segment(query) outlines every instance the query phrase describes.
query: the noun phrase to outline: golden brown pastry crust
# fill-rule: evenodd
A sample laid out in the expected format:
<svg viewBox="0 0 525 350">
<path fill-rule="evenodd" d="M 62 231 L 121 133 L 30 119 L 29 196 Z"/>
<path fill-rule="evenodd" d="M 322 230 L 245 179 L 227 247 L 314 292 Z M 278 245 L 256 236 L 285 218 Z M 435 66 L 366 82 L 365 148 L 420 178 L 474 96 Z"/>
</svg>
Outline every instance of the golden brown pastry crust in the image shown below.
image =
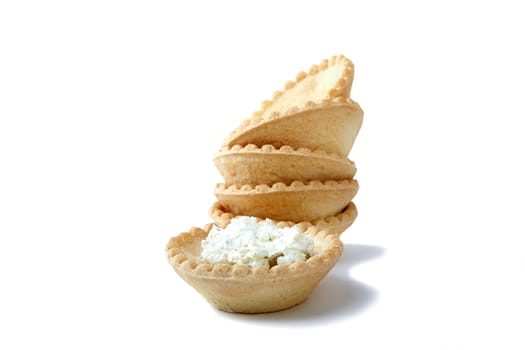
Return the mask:
<svg viewBox="0 0 525 350">
<path fill-rule="evenodd" d="M 166 248 L 167 258 L 176 272 L 207 299 L 209 303 L 224 311 L 247 313 L 271 312 L 291 307 L 305 300 L 338 260 L 343 248 L 339 235 L 355 221 L 357 210 L 352 200 L 358 190 L 358 183 L 353 178 L 356 171 L 354 163 L 346 158 L 361 127 L 363 112 L 358 104 L 350 99 L 354 68 L 352 62 L 343 56 L 335 56 L 308 70 L 298 74 L 296 80 L 287 82 L 283 91 L 276 91 L 271 101 L 264 101 L 260 110 L 244 121 L 224 140 L 222 149 L 214 156 L 214 163 L 225 179 L 226 184 L 216 184 L 215 193 L 218 201 L 210 210 L 209 215 L 218 226 L 225 227 L 233 217 L 243 215 L 275 220 L 278 226 L 296 225 L 314 239 L 315 255 L 302 262 L 268 268 L 234 264 L 211 264 L 201 260 L 201 242 L 213 226 L 209 224 L 202 229 L 194 228 L 170 239 Z"/>
<path fill-rule="evenodd" d="M 212 264 L 202 261 L 200 256 L 201 242 L 206 237 L 212 225 L 207 225 L 204 229 L 194 228 L 175 237 L 171 238 L 166 247 L 167 259 L 175 271 L 188 283 L 204 296 L 209 303 L 220 310 L 243 313 L 258 313 L 271 312 L 285 309 L 303 302 L 339 259 L 343 249 L 343 245 L 338 236 L 324 230 L 320 231 L 313 227 L 304 232 L 313 238 L 315 255 L 306 260 L 287 265 L 276 265 L 270 268 L 266 267 L 256 267 L 252 268 L 246 265 L 230 264 Z"/>
<path fill-rule="evenodd" d="M 293 107 L 285 113 L 280 114 L 275 113 L 264 118 L 253 117 L 232 132 L 225 142 L 225 147 L 232 147 L 237 144 L 242 146 L 253 144 L 262 147 L 267 144 L 271 144 L 277 148 L 287 145 L 297 149 L 303 147 L 316 150 L 323 150 L 329 153 L 336 153 L 346 157 L 350 152 L 361 126 L 363 118 L 363 111 L 357 103 L 349 99 L 339 97 L 334 99 L 317 102 L 308 102 L 303 108 Z"/>
<path fill-rule="evenodd" d="M 235 215 L 242 215 L 269 218 L 276 221 L 290 221 L 294 222 L 309 221 L 320 219 L 337 214 L 350 203 L 357 192 L 359 187 L 357 181 L 352 179 L 337 181 L 312 181 L 305 183 L 296 180 L 287 186 L 283 183 L 276 183 L 271 186 L 265 185 L 245 185 L 241 186 L 233 185 L 217 184 L 215 188 L 215 194 L 218 200 L 225 209 Z"/>
<path fill-rule="evenodd" d="M 350 179 L 354 177 L 356 170 L 354 162 L 340 155 L 319 150 L 312 151 L 307 148 L 294 149 L 288 145 L 277 148 L 272 145 L 265 145 L 261 147 L 251 144 L 244 147 L 237 145 L 230 148 L 224 148 L 216 154 L 213 160 L 217 168 L 223 177 L 226 184 L 234 184 L 238 185 L 249 184 L 270 184 L 278 182 L 289 184 L 294 181 L 303 181 L 332 179 L 337 180 Z"/>
<path fill-rule="evenodd" d="M 302 71 L 297 74 L 295 81 L 288 81 L 285 85 L 283 91 L 275 91 L 272 100 L 268 100 L 263 102 L 259 111 L 254 112 L 250 118 L 245 120 L 241 123 L 240 127 L 233 131 L 229 138 L 234 138 L 236 134 L 243 131 L 246 126 L 255 124 L 258 121 L 276 118 L 276 114 L 281 116 L 294 113 L 304 108 L 309 104 L 317 104 L 324 100 L 330 100 L 340 97 L 345 98 L 349 98 L 354 74 L 354 67 L 352 62 L 344 56 L 332 56 L 329 60 L 325 59 L 318 65 L 314 65 L 309 69 L 308 74 Z"/>
<path fill-rule="evenodd" d="M 311 227 L 314 227 L 318 230 L 327 230 L 331 233 L 339 235 L 343 233 L 346 229 L 352 225 L 358 214 L 355 204 L 352 201 L 348 206 L 343 209 L 340 213 L 324 218 L 311 221 L 294 222 L 290 221 L 280 221 L 275 224 L 280 227 L 285 226 L 298 226 L 303 231 L 305 231 Z M 209 215 L 214 224 L 222 228 L 226 227 L 236 215 L 229 212 L 218 202 L 215 202 L 209 210 Z"/>
</svg>

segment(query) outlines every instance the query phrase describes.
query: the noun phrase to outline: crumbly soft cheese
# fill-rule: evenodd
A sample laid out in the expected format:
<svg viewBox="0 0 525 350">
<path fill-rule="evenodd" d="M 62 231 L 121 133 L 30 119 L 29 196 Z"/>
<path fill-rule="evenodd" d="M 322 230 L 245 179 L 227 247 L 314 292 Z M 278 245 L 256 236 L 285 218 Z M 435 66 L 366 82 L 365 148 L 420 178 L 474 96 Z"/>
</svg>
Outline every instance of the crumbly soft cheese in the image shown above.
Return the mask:
<svg viewBox="0 0 525 350">
<path fill-rule="evenodd" d="M 230 263 L 245 264 L 252 267 L 259 266 L 269 266 L 273 264 L 290 264 L 296 261 L 303 261 L 313 254 L 314 244 L 313 238 L 305 234 L 296 226 L 280 228 L 269 219 L 258 222 L 255 217 L 241 216 L 233 219 L 224 230 L 214 225 L 210 231 L 207 238 L 201 242 L 201 257 L 211 263 Z"/>
</svg>

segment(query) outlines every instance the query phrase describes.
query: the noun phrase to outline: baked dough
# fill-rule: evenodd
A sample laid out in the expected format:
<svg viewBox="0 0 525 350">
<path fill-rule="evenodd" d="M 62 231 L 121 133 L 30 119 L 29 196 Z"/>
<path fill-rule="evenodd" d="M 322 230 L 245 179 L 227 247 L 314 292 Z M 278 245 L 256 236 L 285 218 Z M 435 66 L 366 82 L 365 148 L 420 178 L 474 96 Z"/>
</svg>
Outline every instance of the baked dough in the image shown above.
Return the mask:
<svg viewBox="0 0 525 350">
<path fill-rule="evenodd" d="M 297 225 L 302 231 L 306 231 L 310 227 L 315 226 L 317 230 L 327 230 L 331 233 L 339 235 L 343 233 L 346 229 L 352 225 L 358 214 L 357 209 L 354 203 L 350 202 L 351 203 L 339 213 L 328 217 L 311 221 L 294 222 L 290 221 L 281 221 L 276 223 L 277 226 L 290 226 Z M 209 210 L 209 217 L 213 220 L 214 224 L 222 228 L 226 227 L 236 215 L 229 212 L 218 202 L 215 202 Z"/>
<path fill-rule="evenodd" d="M 294 149 L 288 145 L 277 148 L 272 145 L 265 145 L 260 147 L 250 144 L 244 147 L 237 145 L 230 148 L 224 148 L 215 155 L 213 161 L 227 184 L 241 185 L 246 184 L 266 184 L 270 185 L 277 182 L 282 182 L 288 185 L 294 181 L 303 181 L 332 179 L 337 180 L 350 179 L 354 177 L 356 170 L 354 162 L 337 154 L 318 150 L 312 151 L 307 148 Z"/>
<path fill-rule="evenodd" d="M 314 238 L 314 255 L 305 261 L 299 261 L 292 264 L 276 265 L 270 268 L 266 267 L 258 267 L 252 268 L 247 265 L 227 264 L 209 264 L 200 259 L 201 241 L 206 238 L 212 225 L 207 225 L 204 229 L 194 228 L 175 237 L 171 238 L 166 247 L 167 258 L 172 267 L 183 279 L 200 293 L 210 304 L 219 309 L 230 312 L 247 313 L 262 313 L 282 310 L 298 304 L 306 300 L 318 284 L 333 267 L 342 253 L 343 245 L 339 237 L 324 230 L 319 231 L 313 227 L 304 232 Z"/>
<path fill-rule="evenodd" d="M 295 107 L 282 114 L 275 113 L 263 118 L 252 118 L 247 123 L 240 126 L 226 141 L 226 147 L 232 147 L 237 144 L 243 146 L 251 143 L 261 147 L 267 144 L 271 144 L 278 148 L 287 145 L 297 149 L 303 147 L 314 150 L 318 149 L 331 153 L 335 153 L 347 157 L 353 145 L 362 124 L 363 116 L 363 111 L 357 103 L 349 99 L 340 97 L 330 100 L 324 100 L 320 102 L 309 102 L 302 108 Z"/>
<path fill-rule="evenodd" d="M 209 224 L 202 228 L 193 228 L 170 239 L 166 248 L 167 258 L 174 270 L 218 309 L 231 312 L 250 313 L 274 312 L 302 303 L 336 263 L 343 249 L 339 235 L 353 223 L 357 215 L 357 209 L 352 201 L 360 186 L 354 178 L 356 171 L 355 164 L 347 158 L 362 125 L 363 111 L 357 103 L 349 98 L 355 69 L 352 62 L 343 56 L 335 56 L 311 67 L 308 73 L 300 72 L 295 80 L 286 83 L 283 91 L 276 91 L 271 101 L 264 101 L 260 110 L 244 121 L 223 141 L 223 147 L 212 159 L 226 183 L 216 185 L 214 193 L 218 200 L 208 212 L 215 225 L 225 228 L 235 216 L 252 216 L 262 219 L 272 219 L 279 226 L 296 226 L 314 239 L 314 255 L 303 261 L 269 267 L 253 267 L 235 264 L 211 264 L 201 260 L 201 241 L 207 237 L 213 224 Z"/>
<path fill-rule="evenodd" d="M 338 214 L 350 203 L 360 187 L 355 179 L 337 181 L 312 181 L 305 183 L 296 180 L 287 186 L 283 183 L 276 183 L 271 186 L 265 185 L 244 185 L 240 187 L 235 185 L 228 186 L 224 184 L 217 184 L 215 188 L 215 196 L 224 208 L 235 215 L 253 216 L 263 218 L 269 218 L 275 221 L 289 221 L 298 222 L 319 219 Z"/>
<path fill-rule="evenodd" d="M 325 100 L 330 100 L 338 98 L 343 98 L 345 99 L 349 97 L 354 75 L 354 67 L 352 62 L 344 56 L 332 56 L 329 60 L 325 59 L 318 65 L 314 65 L 309 69 L 308 74 L 302 71 L 297 74 L 295 81 L 288 81 L 285 85 L 283 91 L 275 91 L 272 100 L 268 100 L 263 102 L 259 111 L 254 112 L 250 118 L 242 122 L 239 128 L 235 129 L 225 141 L 226 145 L 231 146 L 236 143 L 240 143 L 234 141 L 239 134 L 245 132 L 247 128 L 251 128 L 269 119 L 274 119 L 278 116 L 283 116 L 295 113 L 299 110 L 305 109 L 308 104 L 318 104 Z"/>
</svg>

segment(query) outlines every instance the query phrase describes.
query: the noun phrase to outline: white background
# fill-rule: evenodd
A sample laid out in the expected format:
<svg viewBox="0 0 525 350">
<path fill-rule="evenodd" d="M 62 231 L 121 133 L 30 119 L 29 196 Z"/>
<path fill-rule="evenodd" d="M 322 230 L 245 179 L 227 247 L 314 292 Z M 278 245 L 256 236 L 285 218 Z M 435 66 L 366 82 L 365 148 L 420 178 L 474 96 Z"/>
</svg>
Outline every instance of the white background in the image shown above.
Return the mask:
<svg viewBox="0 0 525 350">
<path fill-rule="evenodd" d="M 386 1 L 325 1 L 316 2 L 249 2 L 103 1 L 1 1 L 0 13 L 0 349 L 46 348 L 63 349 L 127 348 L 158 349 L 205 346 L 237 348 L 313 348 L 318 346 L 360 349 L 525 349 L 525 323 L 524 164 L 525 21 L 518 1 Z M 214 200 L 213 185 L 221 179 L 211 159 L 228 133 L 301 70 L 339 53 L 353 60 L 356 70 L 352 96 L 365 110 L 364 124 L 349 157 L 356 162 L 361 189 L 355 199 L 360 213 L 356 222 L 343 236 L 346 253 L 306 303 L 285 312 L 255 316 L 234 315 L 216 311 L 176 275 L 165 259 L 164 246 L 172 235 L 209 222 L 207 212 Z"/>
</svg>

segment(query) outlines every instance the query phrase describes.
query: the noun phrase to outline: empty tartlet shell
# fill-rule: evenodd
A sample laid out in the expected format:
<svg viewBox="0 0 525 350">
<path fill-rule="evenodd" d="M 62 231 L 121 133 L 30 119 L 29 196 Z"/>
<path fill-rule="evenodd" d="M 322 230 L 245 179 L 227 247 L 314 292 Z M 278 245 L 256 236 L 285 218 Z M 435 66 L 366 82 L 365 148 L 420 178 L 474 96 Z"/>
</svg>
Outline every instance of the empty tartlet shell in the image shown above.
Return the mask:
<svg viewBox="0 0 525 350">
<path fill-rule="evenodd" d="M 301 261 L 286 265 L 276 265 L 270 268 L 266 267 L 251 267 L 247 265 L 229 264 L 211 264 L 204 261 L 200 258 L 201 246 L 201 241 L 206 238 L 212 225 L 207 225 L 206 229 L 194 228 L 170 239 L 166 247 L 167 259 L 177 274 L 195 289 L 213 306 L 224 311 L 242 313 L 262 313 L 278 311 L 292 307 L 306 300 L 319 283 L 334 266 L 342 253 L 343 245 L 339 237 L 324 230 L 320 231 L 313 227 L 304 232 L 314 239 L 314 255 L 305 261 Z"/>
<path fill-rule="evenodd" d="M 276 225 L 280 227 L 287 226 L 298 226 L 303 232 L 312 227 L 318 230 L 327 230 L 331 233 L 340 235 L 353 224 L 358 214 L 357 208 L 353 202 L 352 202 L 344 208 L 340 213 L 322 219 L 318 219 L 311 221 L 294 222 L 288 221 L 282 221 L 276 222 Z M 231 220 L 237 216 L 227 211 L 219 202 L 215 202 L 209 210 L 209 216 L 217 227 L 225 228 L 231 221 Z M 258 218 L 262 220 L 266 218 Z"/>
<path fill-rule="evenodd" d="M 295 81 L 290 81 L 286 82 L 282 91 L 274 91 L 272 99 L 262 102 L 261 109 L 253 113 L 251 117 L 243 121 L 240 127 L 233 131 L 230 137 L 234 137 L 238 133 L 243 131 L 243 129 L 260 121 L 272 118 L 277 114 L 282 116 L 290 113 L 298 108 L 303 108 L 310 103 L 318 103 L 324 100 L 329 100 L 337 98 L 349 98 L 354 75 L 354 65 L 350 60 L 342 55 L 323 60 L 319 65 L 312 65 L 308 72 L 301 71 L 297 75 Z"/>
<path fill-rule="evenodd" d="M 235 145 L 230 148 L 224 148 L 215 155 L 213 160 L 216 167 L 219 171 L 227 184 L 241 185 L 246 184 L 272 184 L 278 182 L 289 184 L 295 180 L 302 181 L 331 179 L 340 180 L 353 178 L 356 172 L 355 164 L 351 160 L 337 154 L 331 154 L 321 150 L 312 151 L 307 148 L 294 149 L 288 145 L 277 148 L 272 145 L 265 145 L 260 147 L 250 144 L 246 146 Z"/>
<path fill-rule="evenodd" d="M 253 216 L 261 218 L 269 218 L 276 221 L 290 221 L 294 222 L 311 221 L 324 218 L 338 214 L 350 203 L 360 187 L 355 179 L 336 181 L 311 181 L 307 182 L 295 181 L 288 185 L 281 183 L 276 183 L 272 185 L 245 185 L 241 186 L 233 185 L 217 184 L 214 193 L 220 203 L 226 210 L 234 215 Z"/>
<path fill-rule="evenodd" d="M 334 153 L 347 157 L 360 130 L 363 118 L 363 111 L 357 103 L 349 99 L 339 97 L 332 100 L 325 100 L 318 103 L 310 102 L 301 108 L 293 107 L 285 113 L 275 113 L 263 118 L 252 117 L 232 132 L 223 145 L 230 148 L 237 144 L 243 146 L 253 144 L 262 147 L 267 144 L 271 144 L 278 148 L 287 145 L 295 149 L 303 147 L 315 150 L 323 150 L 329 153 Z"/>
</svg>

